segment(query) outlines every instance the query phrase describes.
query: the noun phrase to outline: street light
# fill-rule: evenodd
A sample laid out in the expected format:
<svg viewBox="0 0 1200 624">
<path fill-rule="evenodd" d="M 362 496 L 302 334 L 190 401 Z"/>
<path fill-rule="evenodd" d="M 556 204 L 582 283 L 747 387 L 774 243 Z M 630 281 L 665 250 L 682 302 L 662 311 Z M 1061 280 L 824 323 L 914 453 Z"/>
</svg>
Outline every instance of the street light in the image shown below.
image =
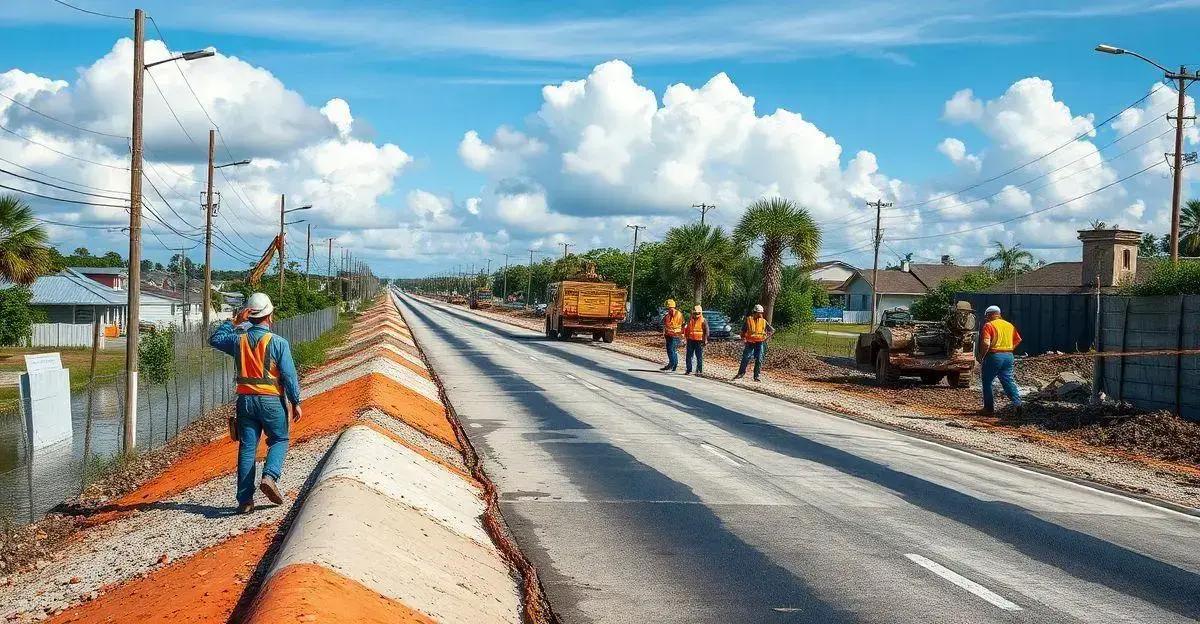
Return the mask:
<svg viewBox="0 0 1200 624">
<path fill-rule="evenodd" d="M 285 209 L 285 196 L 281 194 L 280 205 L 280 226 L 278 240 L 279 244 L 278 249 L 280 266 L 279 283 L 279 296 L 283 297 L 286 270 L 285 265 L 285 225 L 287 225 L 284 220 L 286 214 L 297 211 L 308 210 L 314 207 L 310 204 L 290 209 Z M 298 223 L 299 221 L 292 223 Z"/>
<path fill-rule="evenodd" d="M 149 64 L 145 63 L 145 12 L 137 8 L 134 13 L 134 40 L 132 76 L 132 111 L 131 118 L 130 169 L 129 286 L 126 315 L 126 329 L 127 333 L 125 365 L 127 372 L 125 382 L 125 406 L 123 418 L 122 450 L 127 452 L 134 451 L 136 444 L 136 425 L 138 402 L 138 361 L 140 305 L 141 222 L 142 188 L 144 77 L 147 70 L 156 65 L 179 60 L 191 61 L 212 56 L 216 53 L 208 49 L 189 52 Z"/>
<path fill-rule="evenodd" d="M 234 166 L 241 166 L 250 164 L 251 161 L 248 159 L 244 159 L 244 160 L 217 165 L 214 166 L 214 169 L 217 169 Z"/>
<path fill-rule="evenodd" d="M 1182 152 L 1183 122 L 1194 117 L 1184 117 L 1185 91 L 1188 85 L 1200 78 L 1200 73 L 1187 71 L 1186 66 L 1181 65 L 1178 72 L 1174 72 L 1151 59 L 1136 52 L 1107 44 L 1101 44 L 1094 47 L 1097 52 L 1115 55 L 1129 55 L 1140 59 L 1162 71 L 1166 79 L 1177 82 L 1177 108 L 1175 116 L 1175 142 L 1173 158 L 1173 187 L 1170 244 L 1170 257 L 1173 263 L 1178 263 L 1179 253 L 1180 208 L 1182 189 L 1182 171 L 1185 156 Z M 1189 155 L 1189 160 L 1195 157 Z"/>
</svg>

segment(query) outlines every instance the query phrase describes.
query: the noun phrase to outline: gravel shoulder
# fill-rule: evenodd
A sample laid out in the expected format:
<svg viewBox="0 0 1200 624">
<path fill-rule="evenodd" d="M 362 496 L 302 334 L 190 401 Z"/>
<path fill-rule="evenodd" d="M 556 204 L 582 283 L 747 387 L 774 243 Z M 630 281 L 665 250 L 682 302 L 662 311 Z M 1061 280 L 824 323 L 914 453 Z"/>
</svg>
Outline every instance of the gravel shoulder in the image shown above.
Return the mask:
<svg viewBox="0 0 1200 624">
<path fill-rule="evenodd" d="M 736 342 L 719 345 L 706 354 L 705 372 L 714 382 L 735 384 L 785 400 L 883 426 L 907 431 L 916 435 L 1018 465 L 1109 488 L 1189 511 L 1200 508 L 1200 466 L 1192 462 L 1163 460 L 1111 446 L 1093 444 L 1086 432 L 1063 434 L 1028 423 L 978 415 L 979 379 L 968 389 L 912 385 L 893 389 L 875 386 L 869 375 L 822 360 L 802 375 L 765 369 L 763 382 L 729 381 L 737 370 L 737 360 L 731 355 L 741 347 Z M 617 341 L 602 347 L 649 361 L 661 362 L 665 359 L 656 334 L 638 332 L 618 335 Z M 543 319 L 518 313 L 472 310 L 475 314 L 539 332 L 543 326 Z M 1017 381 L 1026 385 L 1050 374 L 1045 366 L 1033 365 Z M 1081 372 L 1086 371 L 1087 361 L 1079 364 Z"/>
</svg>

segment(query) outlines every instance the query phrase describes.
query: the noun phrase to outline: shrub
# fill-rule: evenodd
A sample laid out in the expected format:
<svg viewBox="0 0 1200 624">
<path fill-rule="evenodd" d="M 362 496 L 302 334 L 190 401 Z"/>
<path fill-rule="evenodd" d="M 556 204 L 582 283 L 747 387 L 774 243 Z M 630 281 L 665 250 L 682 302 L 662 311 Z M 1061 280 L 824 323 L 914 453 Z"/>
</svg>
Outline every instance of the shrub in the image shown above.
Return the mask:
<svg viewBox="0 0 1200 624">
<path fill-rule="evenodd" d="M 976 292 L 984 290 L 996 284 L 1000 280 L 999 276 L 991 271 L 985 269 L 967 273 L 956 279 L 943 280 L 931 291 L 914 302 L 910 309 L 916 319 L 921 320 L 934 321 L 944 319 L 956 292 Z"/>
<path fill-rule="evenodd" d="M 5 289 L 0 289 L 0 344 L 9 345 L 17 345 L 31 336 L 33 323 L 38 321 L 41 314 L 37 311 L 31 308 L 29 304 L 32 294 L 28 288 L 17 286 L 13 286 Z"/>
<path fill-rule="evenodd" d="M 1121 294 L 1135 296 L 1178 295 L 1200 294 L 1200 261 L 1194 260 L 1182 260 L 1177 264 L 1167 261 L 1160 261 L 1155 264 L 1148 278 L 1139 283 L 1127 284 L 1121 288 Z"/>
<path fill-rule="evenodd" d="M 138 346 L 139 370 L 146 380 L 155 384 L 163 384 L 170 378 L 173 371 L 174 357 L 173 349 L 174 341 L 174 330 L 160 330 L 145 333 L 141 335 Z"/>
</svg>

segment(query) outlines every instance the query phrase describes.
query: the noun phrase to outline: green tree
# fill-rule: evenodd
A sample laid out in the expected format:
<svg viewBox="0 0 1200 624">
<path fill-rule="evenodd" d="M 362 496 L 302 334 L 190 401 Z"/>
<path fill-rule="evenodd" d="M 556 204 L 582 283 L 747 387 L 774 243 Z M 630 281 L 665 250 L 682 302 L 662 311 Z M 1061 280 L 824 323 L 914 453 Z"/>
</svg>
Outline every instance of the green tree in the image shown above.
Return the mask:
<svg viewBox="0 0 1200 624">
<path fill-rule="evenodd" d="M 740 247 L 756 241 L 762 245 L 763 288 L 760 302 L 764 307 L 764 314 L 769 323 L 773 321 L 775 303 L 781 290 L 783 255 L 788 249 L 806 266 L 816 262 L 821 243 L 821 230 L 806 209 L 789 200 L 777 197 L 768 199 L 760 199 L 747 208 L 734 231 L 734 239 Z"/>
<path fill-rule="evenodd" d="M 35 218 L 31 207 L 13 195 L 0 196 L 0 279 L 23 285 L 32 284 L 37 278 L 51 268 L 51 257 L 47 242 L 46 230 Z"/>
<path fill-rule="evenodd" d="M 1035 258 L 1029 251 L 1022 249 L 1020 243 L 1016 243 L 1011 246 L 1006 246 L 998 241 L 994 241 L 995 252 L 983 260 L 983 265 L 989 267 L 1003 280 L 1030 271 L 1036 262 Z"/>
<path fill-rule="evenodd" d="M 139 368 L 143 376 L 153 384 L 163 384 L 169 379 L 173 371 L 174 357 L 173 353 L 174 339 L 174 329 L 150 331 L 141 335 L 138 347 Z"/>
<path fill-rule="evenodd" d="M 1183 260 L 1178 263 L 1166 262 L 1159 262 L 1155 264 L 1149 276 L 1135 284 L 1126 284 L 1121 289 L 1121 294 L 1133 296 L 1188 295 L 1200 295 L 1200 261 L 1194 260 Z"/>
<path fill-rule="evenodd" d="M 28 288 L 20 286 L 12 286 L 7 288 L 0 289 L 0 344 L 7 345 L 17 345 L 23 340 L 30 337 L 32 324 L 39 321 L 42 315 L 30 307 L 30 302 L 32 294 Z"/>
<path fill-rule="evenodd" d="M 1194 199 L 1187 201 L 1185 205 L 1181 208 L 1180 219 L 1180 254 L 1186 256 L 1200 256 L 1200 200 Z"/>
<path fill-rule="evenodd" d="M 958 278 L 943 280 L 927 294 L 917 299 L 912 305 L 910 309 L 916 319 L 932 321 L 940 320 L 945 317 L 949 307 L 953 303 L 954 293 L 965 292 L 979 292 L 991 287 L 1000 281 L 1000 277 L 997 273 L 987 270 L 979 270 L 967 273 Z"/>
<path fill-rule="evenodd" d="M 673 228 L 667 232 L 663 242 L 663 254 L 660 265 L 665 273 L 689 285 L 692 302 L 701 306 L 706 292 L 723 292 L 730 286 L 729 273 L 741 255 L 741 251 L 721 228 L 697 223 Z"/>
<path fill-rule="evenodd" d="M 1158 238 L 1153 233 L 1144 233 L 1139 240 L 1138 256 L 1144 258 L 1161 256 L 1161 244 Z"/>
</svg>

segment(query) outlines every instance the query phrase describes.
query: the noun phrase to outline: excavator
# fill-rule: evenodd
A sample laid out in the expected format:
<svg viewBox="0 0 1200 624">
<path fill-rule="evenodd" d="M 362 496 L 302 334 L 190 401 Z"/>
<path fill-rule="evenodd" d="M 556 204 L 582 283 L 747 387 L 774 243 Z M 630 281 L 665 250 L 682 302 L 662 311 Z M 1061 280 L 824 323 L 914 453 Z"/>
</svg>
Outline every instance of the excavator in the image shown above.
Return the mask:
<svg viewBox="0 0 1200 624">
<path fill-rule="evenodd" d="M 268 246 L 260 260 L 251 268 L 247 279 L 247 283 L 252 286 L 257 286 L 279 249 L 280 238 L 277 234 Z"/>
</svg>

